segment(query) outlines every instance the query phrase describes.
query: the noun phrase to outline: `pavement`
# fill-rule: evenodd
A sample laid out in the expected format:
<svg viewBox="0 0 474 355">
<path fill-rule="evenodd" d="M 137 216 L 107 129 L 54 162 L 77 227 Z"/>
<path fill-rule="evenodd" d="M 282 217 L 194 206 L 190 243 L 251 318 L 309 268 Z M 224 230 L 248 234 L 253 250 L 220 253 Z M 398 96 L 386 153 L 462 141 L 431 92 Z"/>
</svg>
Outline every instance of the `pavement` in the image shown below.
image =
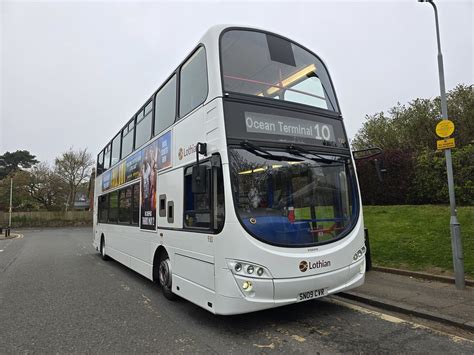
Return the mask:
<svg viewBox="0 0 474 355">
<path fill-rule="evenodd" d="M 11 232 L 9 236 L 5 237 L 5 234 L 0 234 L 0 240 L 10 239 L 14 239 L 19 237 L 22 235 L 20 234 Z"/>
<path fill-rule="evenodd" d="M 343 297 L 392 311 L 399 312 L 462 328 L 474 332 L 474 288 L 469 286 L 462 290 L 457 290 L 454 284 L 404 275 L 400 275 L 377 271 L 369 271 L 366 275 L 366 281 L 364 285 L 349 292 L 339 294 Z"/>
</svg>

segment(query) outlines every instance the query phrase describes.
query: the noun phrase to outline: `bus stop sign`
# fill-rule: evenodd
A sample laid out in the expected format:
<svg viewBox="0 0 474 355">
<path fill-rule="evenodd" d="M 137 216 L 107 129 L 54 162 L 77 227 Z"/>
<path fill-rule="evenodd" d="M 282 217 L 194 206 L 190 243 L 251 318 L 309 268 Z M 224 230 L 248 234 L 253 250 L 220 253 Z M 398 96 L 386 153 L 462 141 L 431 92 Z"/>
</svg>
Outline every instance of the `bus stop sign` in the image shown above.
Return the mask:
<svg viewBox="0 0 474 355">
<path fill-rule="evenodd" d="M 451 136 L 454 131 L 454 124 L 452 121 L 448 120 L 441 120 L 436 126 L 436 133 L 439 137 L 444 138 Z"/>
<path fill-rule="evenodd" d="M 447 139 L 437 140 L 437 149 L 440 150 L 448 149 L 456 147 L 455 146 L 455 140 L 454 138 L 451 138 Z"/>
</svg>

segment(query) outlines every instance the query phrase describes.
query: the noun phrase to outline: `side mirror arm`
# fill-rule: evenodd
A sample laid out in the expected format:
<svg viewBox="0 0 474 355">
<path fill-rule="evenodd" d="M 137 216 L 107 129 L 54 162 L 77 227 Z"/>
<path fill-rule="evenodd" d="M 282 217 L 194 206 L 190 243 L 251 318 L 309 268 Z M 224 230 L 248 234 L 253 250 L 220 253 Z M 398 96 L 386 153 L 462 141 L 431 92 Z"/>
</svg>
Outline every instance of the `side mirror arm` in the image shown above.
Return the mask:
<svg viewBox="0 0 474 355">
<path fill-rule="evenodd" d="M 207 143 L 203 143 L 199 142 L 196 145 L 196 165 L 199 166 L 199 155 L 201 154 L 205 156 L 207 156 Z"/>
</svg>

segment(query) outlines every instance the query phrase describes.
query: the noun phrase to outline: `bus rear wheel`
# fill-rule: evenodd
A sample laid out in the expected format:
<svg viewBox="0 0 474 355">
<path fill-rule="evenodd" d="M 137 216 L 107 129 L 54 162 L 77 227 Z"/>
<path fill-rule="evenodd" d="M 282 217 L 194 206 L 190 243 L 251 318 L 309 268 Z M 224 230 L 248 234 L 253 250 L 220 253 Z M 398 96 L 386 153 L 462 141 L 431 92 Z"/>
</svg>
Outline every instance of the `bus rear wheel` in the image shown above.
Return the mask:
<svg viewBox="0 0 474 355">
<path fill-rule="evenodd" d="M 161 260 L 159 266 L 158 274 L 159 278 L 159 282 L 162 289 L 164 295 L 167 299 L 172 300 L 176 299 L 175 295 L 172 291 L 172 279 L 171 264 L 168 255 L 165 255 Z"/>
<path fill-rule="evenodd" d="M 105 247 L 105 239 L 102 235 L 100 246 L 100 253 L 103 260 L 109 260 L 109 258 L 106 254 Z"/>
</svg>

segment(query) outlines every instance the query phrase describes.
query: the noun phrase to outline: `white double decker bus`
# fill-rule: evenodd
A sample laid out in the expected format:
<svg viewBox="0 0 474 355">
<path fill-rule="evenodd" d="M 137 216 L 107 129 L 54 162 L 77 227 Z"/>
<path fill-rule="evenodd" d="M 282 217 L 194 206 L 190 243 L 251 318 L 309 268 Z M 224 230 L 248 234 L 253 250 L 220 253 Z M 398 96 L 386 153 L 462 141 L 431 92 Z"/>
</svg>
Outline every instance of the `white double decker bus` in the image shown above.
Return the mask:
<svg viewBox="0 0 474 355">
<path fill-rule="evenodd" d="M 282 36 L 261 30 L 241 27 L 215 26 L 207 32 L 193 51 L 114 137 L 98 155 L 94 208 L 94 246 L 104 258 L 111 257 L 162 286 L 163 294 L 170 299 L 178 295 L 216 314 L 234 314 L 250 312 L 317 298 L 359 286 L 363 283 L 365 272 L 365 245 L 361 203 L 354 163 L 335 92 L 326 67 L 319 57 L 304 47 Z"/>
</svg>

